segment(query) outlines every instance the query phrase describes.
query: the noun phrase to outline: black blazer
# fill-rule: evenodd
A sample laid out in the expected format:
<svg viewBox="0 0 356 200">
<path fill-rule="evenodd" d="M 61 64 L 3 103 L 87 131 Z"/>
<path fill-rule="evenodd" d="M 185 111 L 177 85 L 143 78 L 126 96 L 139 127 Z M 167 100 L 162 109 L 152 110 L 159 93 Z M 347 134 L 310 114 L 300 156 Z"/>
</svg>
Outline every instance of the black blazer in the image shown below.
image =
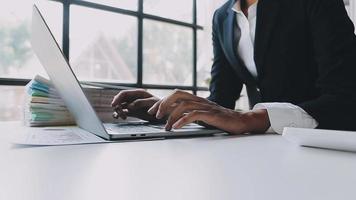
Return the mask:
<svg viewBox="0 0 356 200">
<path fill-rule="evenodd" d="M 236 18 L 235 14 L 231 9 L 236 1 L 230 0 L 215 12 L 213 19 L 213 33 L 214 61 L 211 72 L 212 78 L 210 88 L 211 94 L 209 99 L 225 107 L 233 109 L 239 96 L 244 83 L 249 88 L 257 88 L 260 92 L 260 102 L 288 102 L 299 106 L 318 121 L 320 128 L 327 129 L 356 130 L 356 38 L 352 21 L 349 19 L 342 0 L 260 0 L 258 4 L 255 46 L 255 60 L 258 73 L 258 80 L 255 80 L 241 61 L 237 54 Z"/>
</svg>

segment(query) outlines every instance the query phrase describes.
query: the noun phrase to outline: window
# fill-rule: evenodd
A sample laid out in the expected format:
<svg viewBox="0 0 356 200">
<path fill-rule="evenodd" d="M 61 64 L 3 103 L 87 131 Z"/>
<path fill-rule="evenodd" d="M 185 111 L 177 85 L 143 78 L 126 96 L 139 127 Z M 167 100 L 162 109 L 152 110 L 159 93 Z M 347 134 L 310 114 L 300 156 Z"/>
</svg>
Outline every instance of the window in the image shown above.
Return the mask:
<svg viewBox="0 0 356 200">
<path fill-rule="evenodd" d="M 161 0 L 143 0 L 143 3 L 144 13 L 150 14 L 167 18 L 182 21 L 189 23 L 193 23 L 193 6 L 194 0 L 181 0 L 177 1 Z"/>
<path fill-rule="evenodd" d="M 225 1 L 223 0 L 181 0 L 177 1 L 155 0 L 15 0 L 4 3 L 0 9 L 0 92 L 7 97 L 0 100 L 2 115 L 1 120 L 20 119 L 21 113 L 20 107 L 8 102 L 23 101 L 23 87 L 36 74 L 47 75 L 31 49 L 30 42 L 30 27 L 32 11 L 32 5 L 36 3 L 70 63 L 79 80 L 117 85 L 145 88 L 159 96 L 169 94 L 176 88 L 195 93 L 207 95 L 212 57 L 211 38 L 211 21 L 213 10 Z M 211 7 L 211 11 L 205 10 Z"/>
<path fill-rule="evenodd" d="M 17 120 L 21 120 L 23 115 L 24 110 L 23 110 L 22 106 L 24 101 L 25 91 L 24 92 L 24 87 L 20 86 L 0 86 L 0 92 L 1 96 L 0 101 L 0 121 L 7 121 L 12 120 L 10 121 Z"/>
<path fill-rule="evenodd" d="M 135 17 L 91 8 L 87 8 L 82 6 L 71 5 L 70 26 L 69 32 L 70 40 L 69 58 L 72 68 L 79 79 L 85 81 L 108 82 L 136 83 L 137 77 L 137 20 Z"/>
<path fill-rule="evenodd" d="M 32 78 L 34 74 L 34 71 L 41 74 L 45 74 L 43 69 L 31 49 L 30 42 L 30 25 L 32 13 L 32 6 L 35 1 L 28 0 L 24 1 L 20 0 L 12 0 L 2 4 L 0 8 L 0 78 Z M 52 30 L 57 40 L 61 42 L 62 34 L 62 4 L 55 2 L 51 2 L 42 0 L 44 1 L 37 1 L 37 4 L 41 10 L 44 10 L 43 14 L 46 18 L 50 27 Z"/>
<path fill-rule="evenodd" d="M 106 5 L 114 7 L 117 7 L 130 10 L 137 10 L 138 6 L 138 0 L 86 0 L 89 2 L 97 3 L 99 4 Z"/>
<path fill-rule="evenodd" d="M 206 9 L 211 0 L 183 0 L 177 1 L 155 0 L 38 0 L 25 1 L 15 0 L 0 8 L 1 14 L 6 22 L 0 21 L 0 27 L 7 32 L 0 32 L 0 41 L 7 44 L 1 45 L 0 55 L 1 85 L 24 85 L 37 73 L 46 74 L 31 50 L 29 42 L 29 28 L 33 3 L 37 3 L 51 29 L 55 35 L 57 42 L 61 44 L 64 54 L 68 59 L 75 73 L 80 81 L 101 82 L 114 85 L 120 85 L 164 90 L 178 88 L 194 92 L 201 91 L 207 91 L 212 57 L 211 53 L 205 53 L 205 49 L 212 50 L 209 46 L 211 30 L 209 26 L 205 29 L 205 25 L 209 24 L 207 18 L 211 18 L 211 13 L 207 14 Z"/>
<path fill-rule="evenodd" d="M 143 21 L 143 30 L 144 34 L 143 39 L 143 84 L 157 84 L 164 83 L 168 85 L 177 85 L 192 86 L 193 80 L 193 31 L 189 28 L 164 22 L 159 22 L 147 19 Z"/>
</svg>

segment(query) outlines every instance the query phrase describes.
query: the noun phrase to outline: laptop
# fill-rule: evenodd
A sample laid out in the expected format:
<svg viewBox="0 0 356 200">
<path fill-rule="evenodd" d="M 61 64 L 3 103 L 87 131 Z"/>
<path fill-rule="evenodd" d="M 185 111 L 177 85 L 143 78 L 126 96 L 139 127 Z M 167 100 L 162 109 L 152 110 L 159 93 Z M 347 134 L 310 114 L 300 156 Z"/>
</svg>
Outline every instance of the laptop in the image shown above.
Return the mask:
<svg viewBox="0 0 356 200">
<path fill-rule="evenodd" d="M 349 131 L 327 130 L 314 129 L 296 128 L 292 128 L 286 127 L 288 128 L 284 128 L 283 135 L 284 138 L 291 142 L 301 146 L 329 149 L 356 152 L 356 132 Z"/>
<path fill-rule="evenodd" d="M 51 80 L 54 86 L 70 111 L 79 127 L 102 138 L 109 140 L 126 139 L 160 138 L 178 137 L 187 136 L 207 136 L 222 132 L 219 130 L 205 128 L 196 124 L 190 124 L 179 130 L 169 131 L 165 131 L 163 125 L 152 125 L 146 122 L 134 123 L 102 123 L 87 98 L 78 80 L 73 72 L 69 63 L 64 56 L 60 48 L 43 17 L 36 5 L 33 5 L 33 11 L 31 33 L 31 45 L 40 62 L 45 69 Z"/>
</svg>

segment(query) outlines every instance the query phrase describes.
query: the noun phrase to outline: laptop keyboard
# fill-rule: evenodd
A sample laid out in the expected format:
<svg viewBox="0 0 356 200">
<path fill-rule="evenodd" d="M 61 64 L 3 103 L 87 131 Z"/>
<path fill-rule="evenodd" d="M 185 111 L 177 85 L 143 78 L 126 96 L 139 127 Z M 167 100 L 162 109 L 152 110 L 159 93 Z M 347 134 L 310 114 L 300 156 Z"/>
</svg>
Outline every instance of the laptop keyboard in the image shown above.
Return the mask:
<svg viewBox="0 0 356 200">
<path fill-rule="evenodd" d="M 104 124 L 105 129 L 109 132 L 112 133 L 119 133 L 117 134 L 124 133 L 134 134 L 139 133 L 154 133 L 165 132 L 164 128 L 159 128 L 159 126 L 153 127 L 147 125 L 139 124 L 134 124 L 124 123 L 122 124 Z"/>
</svg>

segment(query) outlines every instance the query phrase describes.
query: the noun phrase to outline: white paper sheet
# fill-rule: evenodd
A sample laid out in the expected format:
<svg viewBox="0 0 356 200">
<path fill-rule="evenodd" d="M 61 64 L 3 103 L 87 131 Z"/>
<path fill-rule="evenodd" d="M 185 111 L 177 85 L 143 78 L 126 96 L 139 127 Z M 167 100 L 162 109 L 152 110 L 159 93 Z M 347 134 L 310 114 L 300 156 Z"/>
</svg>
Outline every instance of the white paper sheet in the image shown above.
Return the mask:
<svg viewBox="0 0 356 200">
<path fill-rule="evenodd" d="M 49 146 L 68 145 L 81 144 L 102 143 L 106 143 L 111 142 L 98 137 L 91 133 L 77 127 L 48 127 L 46 128 L 29 128 L 24 132 L 20 134 L 16 134 L 13 143 L 17 144 L 33 146 Z"/>
<path fill-rule="evenodd" d="M 284 128 L 283 137 L 288 140 L 301 146 L 315 147 L 322 148 L 338 150 L 349 151 L 356 152 L 356 132 L 347 131 L 327 130 L 313 129 L 295 128 L 291 128 L 287 127 L 289 128 Z"/>
</svg>

